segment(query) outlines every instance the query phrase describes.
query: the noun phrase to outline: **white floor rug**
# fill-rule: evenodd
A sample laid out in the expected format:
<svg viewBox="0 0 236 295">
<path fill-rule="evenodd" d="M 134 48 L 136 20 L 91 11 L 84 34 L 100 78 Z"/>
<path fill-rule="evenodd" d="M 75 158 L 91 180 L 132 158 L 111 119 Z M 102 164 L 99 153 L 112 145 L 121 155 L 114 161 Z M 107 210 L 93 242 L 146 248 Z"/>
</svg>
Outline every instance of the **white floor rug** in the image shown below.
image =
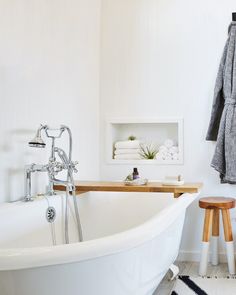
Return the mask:
<svg viewBox="0 0 236 295">
<path fill-rule="evenodd" d="M 215 277 L 209 278 L 210 277 L 205 278 L 197 277 L 196 278 L 187 276 L 179 276 L 173 289 L 170 294 L 173 295 L 195 295 L 193 294 L 202 295 L 236 295 L 236 278 L 219 278 Z"/>
</svg>

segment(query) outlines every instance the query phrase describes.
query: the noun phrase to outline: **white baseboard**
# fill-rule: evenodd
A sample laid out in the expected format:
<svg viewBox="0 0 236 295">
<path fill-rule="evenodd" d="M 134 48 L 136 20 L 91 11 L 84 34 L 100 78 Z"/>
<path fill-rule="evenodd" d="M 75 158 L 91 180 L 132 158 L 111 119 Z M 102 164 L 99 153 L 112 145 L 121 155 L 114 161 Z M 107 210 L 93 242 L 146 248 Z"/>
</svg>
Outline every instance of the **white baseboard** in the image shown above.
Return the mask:
<svg viewBox="0 0 236 295">
<path fill-rule="evenodd" d="M 180 251 L 178 256 L 177 259 L 179 261 L 185 261 L 196 262 L 200 261 L 200 252 L 198 251 Z M 224 263 L 228 262 L 227 261 L 227 257 L 226 254 L 221 252 L 220 254 L 219 252 L 219 262 Z M 209 258 L 210 260 L 211 253 L 209 253 Z M 236 256 L 236 253 L 235 254 Z"/>
</svg>

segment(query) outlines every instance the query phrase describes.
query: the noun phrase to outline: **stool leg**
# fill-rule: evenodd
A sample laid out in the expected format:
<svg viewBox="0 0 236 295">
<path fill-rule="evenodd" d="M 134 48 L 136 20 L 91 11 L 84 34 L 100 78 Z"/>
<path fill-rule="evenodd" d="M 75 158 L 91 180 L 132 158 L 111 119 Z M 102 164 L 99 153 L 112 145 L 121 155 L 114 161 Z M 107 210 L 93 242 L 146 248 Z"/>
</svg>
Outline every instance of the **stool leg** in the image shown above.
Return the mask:
<svg viewBox="0 0 236 295">
<path fill-rule="evenodd" d="M 213 209 L 206 209 L 205 212 L 204 227 L 203 231 L 202 246 L 201 257 L 199 269 L 199 275 L 203 276 L 206 275 L 207 269 L 208 260 L 209 244 L 211 228 L 212 224 L 213 214 Z"/>
<path fill-rule="evenodd" d="M 218 252 L 219 234 L 219 209 L 215 208 L 213 213 L 213 217 L 212 234 L 212 265 L 218 265 L 219 261 L 218 256 Z"/>
<path fill-rule="evenodd" d="M 231 222 L 230 217 L 230 213 L 228 209 L 222 209 L 222 213 L 223 221 L 224 231 L 226 246 L 227 257 L 229 272 L 231 274 L 235 274 L 235 268 L 234 251 L 233 238 Z"/>
</svg>

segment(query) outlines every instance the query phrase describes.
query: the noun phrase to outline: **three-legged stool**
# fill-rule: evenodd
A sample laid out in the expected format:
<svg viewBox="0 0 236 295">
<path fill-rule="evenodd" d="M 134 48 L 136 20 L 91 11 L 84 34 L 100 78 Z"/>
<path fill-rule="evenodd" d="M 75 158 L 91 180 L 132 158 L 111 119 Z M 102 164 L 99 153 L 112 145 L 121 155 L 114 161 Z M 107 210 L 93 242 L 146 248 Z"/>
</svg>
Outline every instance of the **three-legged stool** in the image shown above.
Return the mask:
<svg viewBox="0 0 236 295">
<path fill-rule="evenodd" d="M 224 234 L 226 245 L 227 258 L 229 273 L 231 274 L 235 274 L 235 269 L 234 250 L 232 229 L 229 209 L 234 208 L 235 206 L 235 199 L 231 198 L 219 197 L 207 197 L 199 200 L 199 207 L 205 209 L 205 214 L 203 234 L 202 243 L 202 248 L 200 264 L 199 269 L 199 275 L 203 276 L 206 275 L 208 262 L 208 257 L 210 236 L 212 230 L 212 260 L 211 258 L 212 265 L 218 265 L 218 250 L 219 228 L 219 214 L 221 210 L 223 220 Z"/>
</svg>

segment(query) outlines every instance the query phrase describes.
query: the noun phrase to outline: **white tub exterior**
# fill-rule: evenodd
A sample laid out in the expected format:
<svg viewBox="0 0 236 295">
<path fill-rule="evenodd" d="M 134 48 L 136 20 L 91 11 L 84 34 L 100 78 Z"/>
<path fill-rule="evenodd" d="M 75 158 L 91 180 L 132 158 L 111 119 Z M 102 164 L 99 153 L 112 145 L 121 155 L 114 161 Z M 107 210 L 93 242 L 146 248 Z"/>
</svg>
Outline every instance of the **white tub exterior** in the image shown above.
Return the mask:
<svg viewBox="0 0 236 295">
<path fill-rule="evenodd" d="M 45 199 L 38 200 L 30 203 L 19 202 L 0 205 L 0 295 L 7 295 L 96 295 L 151 295 L 158 285 L 170 266 L 175 260 L 178 254 L 186 208 L 196 198 L 197 194 L 186 194 L 175 200 L 172 194 L 154 193 L 96 192 L 89 192 L 78 198 L 78 202 L 85 241 L 81 243 L 77 243 L 74 219 L 71 211 L 70 230 L 71 245 L 63 245 L 63 226 L 64 222 L 62 213 L 64 208 L 64 196 L 50 197 L 49 202 L 57 211 L 55 226 L 57 245 L 53 247 L 50 226 L 45 217 L 45 213 L 48 205 Z"/>
</svg>

